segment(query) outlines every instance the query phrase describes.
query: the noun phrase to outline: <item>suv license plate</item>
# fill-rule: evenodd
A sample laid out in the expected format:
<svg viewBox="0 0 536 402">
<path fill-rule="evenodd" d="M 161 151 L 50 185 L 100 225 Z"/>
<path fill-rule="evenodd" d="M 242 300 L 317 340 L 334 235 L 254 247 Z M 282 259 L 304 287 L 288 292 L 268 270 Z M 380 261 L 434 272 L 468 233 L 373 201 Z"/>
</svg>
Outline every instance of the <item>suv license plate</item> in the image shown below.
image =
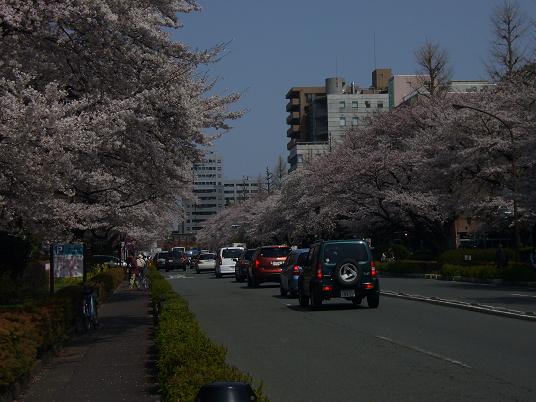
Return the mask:
<svg viewBox="0 0 536 402">
<path fill-rule="evenodd" d="M 355 291 L 354 289 L 351 289 L 347 290 L 341 290 L 341 297 L 355 297 Z"/>
</svg>

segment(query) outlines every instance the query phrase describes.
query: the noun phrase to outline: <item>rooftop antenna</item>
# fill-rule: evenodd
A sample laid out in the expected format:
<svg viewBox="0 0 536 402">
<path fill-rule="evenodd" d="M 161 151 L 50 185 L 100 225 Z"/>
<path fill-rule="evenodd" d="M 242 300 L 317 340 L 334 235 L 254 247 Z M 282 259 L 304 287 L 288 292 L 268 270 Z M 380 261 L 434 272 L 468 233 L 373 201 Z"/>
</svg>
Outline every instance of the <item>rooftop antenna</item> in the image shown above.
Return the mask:
<svg viewBox="0 0 536 402">
<path fill-rule="evenodd" d="M 376 40 L 375 31 L 373 34 L 373 53 L 374 65 L 374 69 L 377 69 L 376 56 Z"/>
</svg>

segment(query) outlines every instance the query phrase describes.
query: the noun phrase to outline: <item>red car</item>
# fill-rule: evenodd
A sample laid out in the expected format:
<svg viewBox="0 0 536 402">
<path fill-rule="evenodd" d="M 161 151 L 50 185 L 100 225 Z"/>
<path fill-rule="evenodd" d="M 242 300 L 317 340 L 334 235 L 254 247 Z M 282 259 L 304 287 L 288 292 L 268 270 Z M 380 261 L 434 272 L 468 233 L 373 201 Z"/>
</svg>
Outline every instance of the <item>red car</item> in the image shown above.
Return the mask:
<svg viewBox="0 0 536 402">
<path fill-rule="evenodd" d="M 248 287 L 255 287 L 264 282 L 274 282 L 279 283 L 280 281 L 281 266 L 284 262 L 291 250 L 289 246 L 279 245 L 277 246 L 264 246 L 257 249 L 256 250 L 251 259 L 251 263 L 248 268 Z"/>
</svg>

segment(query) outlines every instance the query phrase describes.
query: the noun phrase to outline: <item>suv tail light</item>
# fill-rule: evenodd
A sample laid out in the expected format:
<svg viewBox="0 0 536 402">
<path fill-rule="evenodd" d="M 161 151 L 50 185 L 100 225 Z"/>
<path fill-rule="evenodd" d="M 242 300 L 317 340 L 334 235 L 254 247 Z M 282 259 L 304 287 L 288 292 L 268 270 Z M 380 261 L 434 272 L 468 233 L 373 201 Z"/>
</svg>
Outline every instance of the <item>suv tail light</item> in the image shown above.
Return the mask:
<svg viewBox="0 0 536 402">
<path fill-rule="evenodd" d="M 377 272 L 376 270 L 374 261 L 371 261 L 371 275 L 372 277 L 376 277 L 377 276 Z"/>
<path fill-rule="evenodd" d="M 322 264 L 320 263 L 318 263 L 316 273 L 316 278 L 318 279 L 322 279 L 323 277 L 323 271 Z"/>
<path fill-rule="evenodd" d="M 296 274 L 300 272 L 300 269 L 298 265 L 294 265 L 292 271 L 292 272 Z"/>
<path fill-rule="evenodd" d="M 255 267 L 258 268 L 259 268 L 261 263 L 260 260 L 261 259 L 256 259 L 255 263 Z"/>
</svg>

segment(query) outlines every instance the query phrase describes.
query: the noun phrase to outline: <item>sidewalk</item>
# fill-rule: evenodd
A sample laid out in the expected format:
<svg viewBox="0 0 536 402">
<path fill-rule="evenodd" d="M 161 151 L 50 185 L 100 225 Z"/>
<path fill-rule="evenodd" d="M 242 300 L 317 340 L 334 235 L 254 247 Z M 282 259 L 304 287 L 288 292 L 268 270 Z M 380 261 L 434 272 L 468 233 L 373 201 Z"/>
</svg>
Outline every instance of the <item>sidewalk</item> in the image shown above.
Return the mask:
<svg viewBox="0 0 536 402">
<path fill-rule="evenodd" d="M 19 397 L 18 402 L 38 402 L 129 401 L 133 402 L 158 401 L 157 386 L 155 382 L 155 358 L 152 337 L 153 326 L 149 302 L 148 292 L 128 289 L 128 282 L 123 282 L 112 296 L 99 310 L 99 329 L 74 339 L 63 348 L 59 353 L 32 382 L 24 394 Z"/>
</svg>

